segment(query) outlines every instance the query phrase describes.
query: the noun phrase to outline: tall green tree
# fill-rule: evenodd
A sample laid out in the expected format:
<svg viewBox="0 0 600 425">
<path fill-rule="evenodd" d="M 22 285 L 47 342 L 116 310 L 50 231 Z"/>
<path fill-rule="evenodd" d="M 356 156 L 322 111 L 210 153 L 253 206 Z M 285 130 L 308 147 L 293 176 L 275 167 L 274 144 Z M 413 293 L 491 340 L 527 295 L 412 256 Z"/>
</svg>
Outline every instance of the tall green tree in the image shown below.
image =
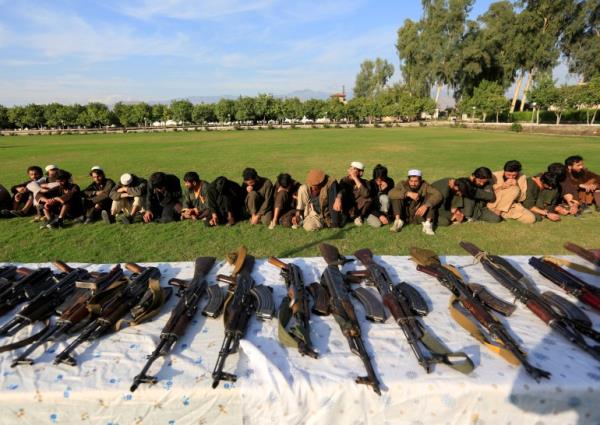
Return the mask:
<svg viewBox="0 0 600 425">
<path fill-rule="evenodd" d="M 192 121 L 196 124 L 205 124 L 216 121 L 216 117 L 214 105 L 202 103 L 194 105 L 192 115 Z"/>
<path fill-rule="evenodd" d="M 568 25 L 565 26 L 561 43 L 562 53 L 568 58 L 569 71 L 581 75 L 584 81 L 589 81 L 595 76 L 600 74 L 600 2 L 597 0 L 577 0 L 568 17 Z"/>
<path fill-rule="evenodd" d="M 422 47 L 427 45 L 425 38 L 422 21 L 417 22 L 407 19 L 399 29 L 397 35 L 396 49 L 401 63 L 401 72 L 403 80 L 408 89 L 415 95 L 420 96 L 430 96 L 432 82 L 429 77 L 428 68 L 431 61 L 431 55 L 429 50 Z"/>
<path fill-rule="evenodd" d="M 256 116 L 255 99 L 251 97 L 245 96 L 240 96 L 235 103 L 235 118 L 237 121 L 248 122 L 254 122 L 257 118 Z"/>
<path fill-rule="evenodd" d="M 303 116 L 303 106 L 301 101 L 296 97 L 291 98 L 287 98 L 283 100 L 282 105 L 282 111 L 284 119 L 295 120 L 300 120 Z"/>
<path fill-rule="evenodd" d="M 373 97 L 384 88 L 394 72 L 394 67 L 386 59 L 376 58 L 375 61 L 367 60 L 363 61 L 359 72 L 357 75 L 354 88 L 354 96 L 361 97 Z"/>
<path fill-rule="evenodd" d="M 5 129 L 9 127 L 8 108 L 2 105 L 0 105 L 0 129 Z"/>
<path fill-rule="evenodd" d="M 226 122 L 230 122 L 235 119 L 236 106 L 236 102 L 232 100 L 228 99 L 220 99 L 215 106 L 215 112 L 219 122 L 223 123 Z"/>
<path fill-rule="evenodd" d="M 170 109 L 172 114 L 172 119 L 176 121 L 178 124 L 180 123 L 184 125 L 191 122 L 192 118 L 193 104 L 188 100 L 173 100 L 170 105 Z"/>
</svg>

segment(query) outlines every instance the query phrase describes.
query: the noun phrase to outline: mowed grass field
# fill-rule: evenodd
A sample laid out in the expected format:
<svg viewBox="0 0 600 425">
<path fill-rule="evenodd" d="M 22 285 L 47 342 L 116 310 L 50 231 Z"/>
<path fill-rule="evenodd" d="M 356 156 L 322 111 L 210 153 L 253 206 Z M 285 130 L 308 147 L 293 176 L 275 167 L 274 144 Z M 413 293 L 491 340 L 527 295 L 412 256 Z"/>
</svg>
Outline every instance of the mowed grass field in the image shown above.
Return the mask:
<svg viewBox="0 0 600 425">
<path fill-rule="evenodd" d="M 92 165 L 101 165 L 115 181 L 125 171 L 147 177 L 154 171 L 172 172 L 181 178 L 186 171 L 196 170 L 205 181 L 223 175 L 240 182 L 242 170 L 248 166 L 256 168 L 260 174 L 275 179 L 278 173 L 285 171 L 303 182 L 309 168 L 321 168 L 336 178 L 343 176 L 350 162 L 356 159 L 366 164 L 366 177 L 370 177 L 374 165 L 380 162 L 389 168 L 391 176 L 397 181 L 403 178 L 409 168 L 421 168 L 427 181 L 449 176 L 467 176 L 478 166 L 485 165 L 496 171 L 509 159 L 521 160 L 527 175 L 543 171 L 550 162 L 561 161 L 570 154 L 582 154 L 589 169 L 600 171 L 600 139 L 592 137 L 549 136 L 448 128 L 377 128 L 373 129 L 327 129 L 242 131 L 11 137 L 0 137 L 0 183 L 7 188 L 26 179 L 25 171 L 28 165 L 55 163 L 73 173 L 74 179 L 83 189 L 89 182 L 88 171 Z M 564 254 L 563 243 L 569 239 L 587 247 L 600 247 L 600 214 L 594 212 L 579 218 L 568 217 L 560 223 L 543 222 L 530 226 L 509 222 L 499 224 L 475 223 L 438 229 L 435 238 L 424 235 L 419 226 L 409 226 L 394 235 L 385 228 L 356 227 L 352 223 L 341 229 L 330 229 L 314 233 L 281 228 L 273 230 L 244 223 L 233 226 L 210 229 L 199 223 L 181 223 L 122 226 L 97 223 L 90 225 L 75 225 L 54 231 L 42 230 L 29 218 L 0 221 L 0 262 L 41 262 L 59 258 L 68 261 L 103 263 L 130 261 L 188 261 L 202 254 L 220 257 L 244 243 L 255 256 L 316 256 L 318 243 L 328 241 L 340 247 L 342 253 L 350 254 L 358 248 L 369 247 L 377 254 L 406 255 L 410 246 L 416 245 L 433 249 L 442 254 L 465 254 L 458 245 L 459 240 L 469 240 L 492 252 L 503 254 Z"/>
</svg>

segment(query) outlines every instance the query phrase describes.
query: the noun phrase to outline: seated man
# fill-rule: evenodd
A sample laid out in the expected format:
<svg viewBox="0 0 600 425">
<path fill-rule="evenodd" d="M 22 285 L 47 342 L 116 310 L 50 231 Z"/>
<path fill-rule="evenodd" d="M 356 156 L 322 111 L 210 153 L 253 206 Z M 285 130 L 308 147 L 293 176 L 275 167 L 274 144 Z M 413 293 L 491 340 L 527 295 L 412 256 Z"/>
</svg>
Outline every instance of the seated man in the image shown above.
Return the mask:
<svg viewBox="0 0 600 425">
<path fill-rule="evenodd" d="M 220 224 L 225 224 L 230 227 L 242 218 L 244 194 L 248 192 L 243 192 L 241 187 L 235 182 L 230 180 L 223 176 L 219 176 L 208 187 L 207 191 L 208 207 L 211 213 L 209 220 L 205 222 L 207 226 L 216 226 Z"/>
<path fill-rule="evenodd" d="M 488 208 L 494 213 L 505 219 L 513 219 L 525 224 L 531 224 L 535 222 L 535 215 L 521 204 L 526 199 L 527 185 L 527 177 L 521 173 L 522 167 L 520 161 L 512 160 L 505 163 L 503 170 L 493 173 L 493 186 L 496 200 L 487 204 Z"/>
<path fill-rule="evenodd" d="M 245 194 L 245 204 L 246 212 L 250 217 L 250 224 L 255 225 L 261 223 L 266 225 L 270 224 L 273 218 L 273 197 L 274 195 L 272 182 L 267 178 L 259 176 L 256 170 L 252 168 L 247 168 L 242 172 L 243 180 L 242 189 Z"/>
<path fill-rule="evenodd" d="M 103 221 L 108 224 L 112 223 L 114 217 L 118 217 L 123 224 L 130 224 L 136 217 L 140 213 L 144 211 L 144 201 L 146 197 L 147 189 L 147 181 L 133 174 L 125 173 L 120 178 L 119 183 L 111 191 L 109 195 L 112 201 L 110 214 L 104 211 L 101 214 Z"/>
<path fill-rule="evenodd" d="M 198 220 L 205 220 L 209 218 L 210 212 L 208 205 L 207 192 L 209 184 L 205 181 L 200 179 L 198 173 L 191 171 L 185 174 L 183 179 L 185 188 L 183 195 L 182 202 L 181 219 Z"/>
<path fill-rule="evenodd" d="M 106 178 L 104 171 L 100 166 L 93 166 L 89 174 L 92 178 L 92 182 L 83 192 L 83 201 L 84 203 L 85 215 L 83 223 L 86 224 L 90 223 L 98 219 L 102 214 L 102 212 L 109 213 L 111 209 L 112 201 L 109 195 L 116 184 L 113 180 Z"/>
<path fill-rule="evenodd" d="M 361 162 L 355 161 L 351 163 L 346 176 L 342 178 L 338 181 L 338 192 L 336 202 L 341 202 L 341 209 L 344 216 L 354 221 L 354 225 L 361 226 L 363 223 L 363 219 L 367 218 L 372 204 L 372 200 L 370 196 L 368 182 L 361 177 L 364 173 L 364 166 Z"/>
<path fill-rule="evenodd" d="M 565 161 L 566 169 L 566 178 L 561 184 L 562 195 L 569 207 L 571 214 L 575 214 L 580 210 L 584 210 L 594 204 L 596 205 L 596 211 L 600 211 L 600 175 L 593 173 L 586 168 L 582 157 L 578 155 L 568 157 Z"/>
<path fill-rule="evenodd" d="M 33 210 L 33 194 L 27 189 L 27 185 L 32 182 L 38 181 L 42 178 L 43 172 L 40 166 L 31 166 L 26 170 L 29 178 L 26 182 L 11 187 L 12 201 L 9 206 L 8 206 L 0 212 L 0 216 L 5 218 L 22 217 L 29 215 Z"/>
<path fill-rule="evenodd" d="M 11 206 L 12 202 L 12 198 L 9 192 L 4 186 L 0 184 L 0 210 L 4 216 L 4 212 L 8 212 L 10 210 L 8 210 Z"/>
<path fill-rule="evenodd" d="M 432 186 L 438 190 L 442 196 L 442 200 L 437 211 L 436 224 L 439 226 L 448 226 L 454 224 L 459 224 L 466 220 L 464 212 L 465 204 L 465 198 L 474 196 L 475 188 L 468 178 L 445 178 L 432 183 Z"/>
<path fill-rule="evenodd" d="M 71 174 L 67 171 L 59 169 L 55 176 L 58 186 L 43 192 L 38 193 L 40 205 L 43 205 L 43 211 L 47 221 L 47 224 L 40 226 L 41 229 L 47 228 L 50 229 L 62 227 L 66 218 L 74 219 L 80 217 L 83 213 L 83 206 L 81 194 L 79 186 L 71 182 Z"/>
<path fill-rule="evenodd" d="M 145 223 L 157 222 L 162 223 L 166 223 L 179 220 L 182 207 L 181 201 L 182 193 L 180 181 L 178 177 L 174 175 L 161 172 L 155 172 L 150 177 L 146 197 L 146 211 L 143 217 Z"/>
<path fill-rule="evenodd" d="M 371 226 L 376 228 L 388 224 L 391 217 L 391 212 L 389 196 L 389 192 L 395 185 L 394 180 L 388 177 L 388 168 L 378 163 L 373 170 L 373 177 L 369 184 L 369 188 L 370 196 L 373 202 L 371 207 L 371 211 L 367 219 L 367 223 Z"/>
<path fill-rule="evenodd" d="M 464 204 L 463 213 L 467 221 L 482 221 L 494 223 L 499 223 L 502 219 L 499 215 L 491 211 L 488 207 L 488 203 L 496 201 L 496 196 L 493 187 L 493 173 L 488 167 L 478 167 L 472 174 L 469 179 L 471 182 L 474 191 L 468 195 L 464 195 Z"/>
<path fill-rule="evenodd" d="M 46 218 L 43 214 L 43 205 L 40 205 L 39 199 L 42 194 L 58 186 L 56 176 L 59 170 L 58 166 L 54 164 L 50 164 L 45 167 L 46 175 L 37 180 L 33 180 L 27 184 L 27 189 L 32 193 L 34 206 L 36 210 L 36 217 L 33 221 L 38 221 Z"/>
<path fill-rule="evenodd" d="M 279 224 L 285 227 L 292 227 L 292 219 L 295 214 L 297 199 L 297 193 L 300 185 L 292 178 L 290 174 L 285 173 L 281 173 L 277 178 L 274 190 L 274 205 L 273 218 L 269 227 L 269 229 L 273 229 Z"/>
<path fill-rule="evenodd" d="M 395 219 L 393 224 L 390 229 L 391 232 L 398 232 L 403 226 L 405 222 L 413 224 L 422 224 L 422 231 L 428 235 L 434 235 L 433 226 L 433 222 L 436 213 L 435 210 L 442 201 L 442 196 L 439 191 L 422 179 L 422 171 L 413 169 L 408 171 L 408 179 L 397 184 L 389 193 L 393 212 Z"/>
<path fill-rule="evenodd" d="M 298 198 L 296 208 L 296 213 L 292 220 L 293 228 L 297 228 L 302 224 L 305 230 L 310 231 L 318 230 L 324 227 L 335 228 L 342 227 L 342 219 L 341 202 L 337 197 L 337 182 L 326 174 L 323 170 L 314 169 L 309 171 L 305 185 L 301 185 L 298 191 Z"/>
<path fill-rule="evenodd" d="M 540 175 L 527 178 L 527 185 L 526 198 L 523 202 L 523 206 L 533 213 L 536 221 L 541 221 L 544 216 L 551 221 L 560 221 L 560 216 L 556 211 L 559 202 L 558 179 L 557 175 L 547 171 Z"/>
</svg>

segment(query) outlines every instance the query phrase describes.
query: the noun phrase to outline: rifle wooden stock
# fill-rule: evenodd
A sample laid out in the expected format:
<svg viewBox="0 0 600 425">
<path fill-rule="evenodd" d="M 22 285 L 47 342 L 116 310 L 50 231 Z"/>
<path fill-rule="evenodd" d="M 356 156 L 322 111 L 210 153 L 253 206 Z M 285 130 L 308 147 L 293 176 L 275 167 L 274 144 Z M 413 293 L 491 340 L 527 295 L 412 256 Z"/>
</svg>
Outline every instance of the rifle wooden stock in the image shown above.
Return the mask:
<svg viewBox="0 0 600 425">
<path fill-rule="evenodd" d="M 32 273 L 34 270 L 30 268 L 24 267 L 19 267 L 18 269 L 17 267 L 16 273 L 22 276 L 26 276 Z"/>
<path fill-rule="evenodd" d="M 74 270 L 72 268 L 64 262 L 60 260 L 56 260 L 52 262 L 52 265 L 61 271 L 65 273 L 68 273 Z"/>
<path fill-rule="evenodd" d="M 406 316 L 402 310 L 395 296 L 391 293 L 386 293 L 382 298 L 383 303 L 388 309 L 398 324 L 404 320 L 405 320 Z"/>
<path fill-rule="evenodd" d="M 135 263 L 127 262 L 129 263 L 125 263 L 125 268 L 131 272 L 134 273 L 142 273 L 144 269 L 143 267 Z"/>
<path fill-rule="evenodd" d="M 268 259 L 268 263 L 272 265 L 281 269 L 285 269 L 287 266 L 288 265 L 284 262 L 273 256 L 270 256 Z"/>
<path fill-rule="evenodd" d="M 600 267 L 600 255 L 596 254 L 594 251 L 586 249 L 576 244 L 570 242 L 566 242 L 564 246 L 566 249 L 574 253 L 584 259 Z"/>
<path fill-rule="evenodd" d="M 551 322 L 555 315 L 544 306 L 544 305 L 533 299 L 529 299 L 525 304 L 532 312 L 547 324 Z"/>
<path fill-rule="evenodd" d="M 584 289 L 581 294 L 579 298 L 581 301 L 591 306 L 597 310 L 600 310 L 600 296 L 597 294 L 590 291 L 586 289 Z"/>
</svg>

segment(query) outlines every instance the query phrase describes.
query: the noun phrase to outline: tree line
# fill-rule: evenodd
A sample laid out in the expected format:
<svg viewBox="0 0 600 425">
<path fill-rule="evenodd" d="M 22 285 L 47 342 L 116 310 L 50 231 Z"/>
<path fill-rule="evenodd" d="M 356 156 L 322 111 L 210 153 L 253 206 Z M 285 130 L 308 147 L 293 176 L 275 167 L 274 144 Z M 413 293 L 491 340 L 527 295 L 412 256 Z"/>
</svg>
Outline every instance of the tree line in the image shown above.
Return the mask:
<svg viewBox="0 0 600 425">
<path fill-rule="evenodd" d="M 503 113 L 513 113 L 517 107 L 522 111 L 528 106 L 539 113 L 540 109 L 550 110 L 556 114 L 556 122 L 560 123 L 563 112 L 569 109 L 583 109 L 587 111 L 587 123 L 593 123 L 600 100 L 600 2 L 596 0 L 538 0 L 498 1 L 491 4 L 486 12 L 475 19 L 469 18 L 475 0 L 422 0 L 423 14 L 419 21 L 407 19 L 397 32 L 396 48 L 399 59 L 403 90 L 420 97 L 432 95 L 437 105 L 443 86 L 452 91 L 457 110 L 486 120 L 490 115 L 498 118 Z M 387 90 L 387 84 L 394 72 L 394 67 L 384 59 L 364 60 L 356 78 L 354 96 L 372 98 Z M 558 87 L 551 77 L 552 71 L 561 60 L 567 63 L 569 71 L 580 77 L 580 84 Z M 505 93 L 514 84 L 516 90 L 511 100 L 506 99 Z M 524 83 L 524 95 L 518 99 Z"/>
<path fill-rule="evenodd" d="M 110 126 L 131 127 L 139 127 L 148 126 L 155 122 L 166 123 L 169 119 L 179 124 L 207 125 L 214 123 L 266 123 L 297 122 L 304 119 L 313 121 L 324 118 L 334 122 L 344 121 L 351 122 L 370 122 L 383 116 L 394 116 L 397 120 L 410 121 L 416 120 L 422 112 L 432 113 L 436 106 L 430 97 L 416 97 L 404 90 L 389 89 L 381 96 L 376 99 L 355 98 L 345 103 L 334 97 L 328 100 L 310 99 L 303 101 L 297 98 L 277 98 L 268 94 L 263 94 L 253 97 L 242 96 L 236 99 L 222 99 L 215 103 L 206 103 L 194 104 L 187 100 L 174 100 L 170 104 L 126 103 L 120 102 L 110 107 L 100 102 L 92 102 L 85 105 L 65 105 L 57 103 L 6 107 L 0 106 L 0 128 L 6 129 L 67 128 L 97 128 Z"/>
</svg>

